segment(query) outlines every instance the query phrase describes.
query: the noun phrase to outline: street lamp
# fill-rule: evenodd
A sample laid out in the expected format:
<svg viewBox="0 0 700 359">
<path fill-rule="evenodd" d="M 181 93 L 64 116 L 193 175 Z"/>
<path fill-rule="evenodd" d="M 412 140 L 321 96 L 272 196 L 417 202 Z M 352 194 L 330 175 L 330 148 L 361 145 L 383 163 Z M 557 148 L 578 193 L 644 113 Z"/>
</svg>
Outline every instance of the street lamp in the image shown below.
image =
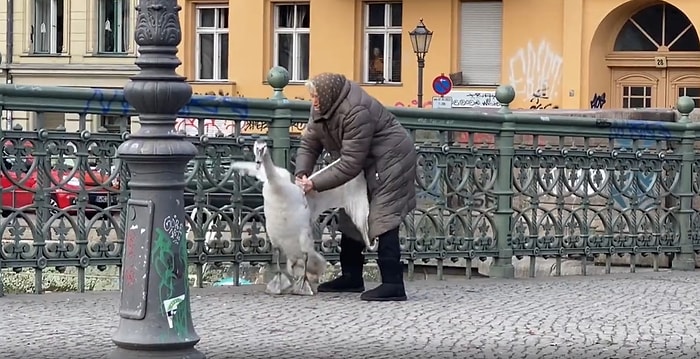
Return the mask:
<svg viewBox="0 0 700 359">
<path fill-rule="evenodd" d="M 184 207 L 185 165 L 198 153 L 196 147 L 174 130 L 178 112 L 191 100 L 192 88 L 175 70 L 181 63 L 176 54 L 182 37 L 178 12 L 181 8 L 177 0 L 139 0 L 136 10 L 134 38 L 140 52 L 134 63 L 141 69 L 124 86 L 124 99 L 139 113 L 140 129 L 129 136 L 118 148 L 118 157 L 127 164 L 129 173 L 129 198 L 126 204 L 126 220 L 124 236 L 119 324 L 111 339 L 116 346 L 109 357 L 114 359 L 131 358 L 177 358 L 202 359 L 206 356 L 194 348 L 200 339 L 194 329 L 191 314 L 188 275 L 188 250 L 184 231 L 186 224 Z"/>
<path fill-rule="evenodd" d="M 417 57 L 418 67 L 418 91 L 417 95 L 418 107 L 422 107 L 423 99 L 423 71 L 425 63 L 425 55 L 428 53 L 433 33 L 433 32 L 427 29 L 421 18 L 415 29 L 409 32 L 410 37 L 413 50 Z"/>
</svg>

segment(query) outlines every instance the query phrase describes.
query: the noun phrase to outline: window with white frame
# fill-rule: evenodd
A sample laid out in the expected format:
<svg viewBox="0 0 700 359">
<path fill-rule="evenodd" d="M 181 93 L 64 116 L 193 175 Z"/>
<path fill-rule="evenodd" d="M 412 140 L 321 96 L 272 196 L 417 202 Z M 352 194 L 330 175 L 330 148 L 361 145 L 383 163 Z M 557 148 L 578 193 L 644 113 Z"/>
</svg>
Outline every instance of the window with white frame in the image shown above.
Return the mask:
<svg viewBox="0 0 700 359">
<path fill-rule="evenodd" d="M 57 54 L 63 52 L 64 20 L 64 0 L 34 0 L 34 20 L 31 29 L 30 37 L 33 47 L 33 52 L 39 54 Z"/>
<path fill-rule="evenodd" d="M 294 4 L 275 4 L 275 14 L 274 41 L 274 63 L 278 66 L 284 67 L 289 72 L 291 81 L 303 81 L 308 79 L 309 75 L 309 47 L 310 25 L 310 7 L 308 3 L 298 3 Z"/>
<path fill-rule="evenodd" d="M 383 3 L 366 3 L 364 14 L 364 41 L 365 61 L 364 82 L 388 83 L 397 83 L 401 82 L 402 3 L 398 2 L 385 2 Z"/>
<path fill-rule="evenodd" d="M 228 28 L 229 10 L 227 6 L 197 6 L 196 11 L 196 80 L 205 81 L 220 81 L 228 79 L 229 32 Z"/>
<path fill-rule="evenodd" d="M 98 53 L 127 53 L 127 43 L 129 28 L 128 22 L 129 8 L 128 4 L 130 0 L 98 0 Z"/>
<path fill-rule="evenodd" d="M 501 82 L 502 42 L 502 1 L 466 1 L 461 4 L 461 48 L 460 68 L 462 75 L 462 82 L 455 85 L 496 85 Z"/>
<path fill-rule="evenodd" d="M 110 133 L 121 133 L 130 129 L 131 123 L 131 116 L 120 116 L 104 115 L 100 117 L 100 125 L 106 129 Z"/>
</svg>

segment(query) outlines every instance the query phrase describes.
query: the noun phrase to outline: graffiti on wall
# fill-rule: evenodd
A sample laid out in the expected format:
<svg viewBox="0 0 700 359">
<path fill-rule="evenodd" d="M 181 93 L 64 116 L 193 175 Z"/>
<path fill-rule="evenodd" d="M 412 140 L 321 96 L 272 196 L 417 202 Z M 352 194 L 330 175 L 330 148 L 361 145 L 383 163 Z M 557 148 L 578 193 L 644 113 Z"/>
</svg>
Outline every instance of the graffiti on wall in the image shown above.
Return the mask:
<svg viewBox="0 0 700 359">
<path fill-rule="evenodd" d="M 225 89 L 219 89 L 215 91 L 211 90 L 203 92 L 193 92 L 193 95 L 216 96 L 229 97 L 232 97 L 231 93 L 226 91 L 223 90 Z M 235 97 L 240 97 L 240 98 L 244 97 L 241 93 L 237 91 L 235 95 Z"/>
<path fill-rule="evenodd" d="M 527 45 L 517 50 L 509 61 L 509 82 L 516 92 L 516 98 L 514 102 L 518 102 L 532 109 L 541 109 L 558 108 L 555 102 L 559 99 L 562 74 L 563 59 L 559 52 L 553 49 L 549 42 L 543 40 L 538 43 L 528 42 Z"/>
<path fill-rule="evenodd" d="M 659 180 L 657 171 L 647 171 L 637 172 L 623 169 L 616 173 L 613 179 L 615 185 L 611 190 L 611 197 L 619 208 L 624 209 L 631 208 L 633 201 L 637 207 L 644 211 L 648 210 L 656 206 L 654 197 L 649 195 L 652 191 L 654 186 Z M 611 127 L 609 135 L 614 141 L 614 148 L 632 149 L 635 141 L 639 141 L 638 145 L 644 148 L 652 148 L 657 145 L 657 141 L 662 140 L 666 141 L 671 140 L 673 135 L 666 122 L 655 120 L 637 120 L 630 119 L 615 121 Z"/>
<path fill-rule="evenodd" d="M 178 338 L 184 338 L 188 336 L 188 315 L 190 311 L 188 296 L 188 281 L 187 270 L 188 266 L 187 255 L 187 247 L 184 229 L 181 221 L 175 216 L 169 216 L 164 219 L 162 227 L 156 228 L 156 236 L 153 248 L 152 260 L 154 264 L 153 268 L 160 280 L 157 286 L 159 298 L 163 304 L 159 311 L 167 320 L 169 328 L 174 330 Z M 185 290 L 183 294 L 175 291 L 181 287 Z M 175 280 L 185 282 L 178 286 Z"/>
<path fill-rule="evenodd" d="M 244 95 L 237 91 L 234 96 L 222 89 L 206 91 L 202 93 L 193 93 L 204 97 L 200 99 L 193 98 L 190 102 L 180 113 L 180 115 L 195 113 L 189 108 L 194 105 L 198 106 L 197 111 L 201 112 L 201 108 L 207 108 L 207 113 L 217 114 L 220 107 L 229 115 L 232 113 L 241 120 L 229 120 L 186 116 L 180 117 L 176 120 L 175 131 L 185 134 L 187 136 L 198 136 L 202 134 L 212 137 L 230 136 L 238 134 L 266 134 L 269 125 L 265 122 L 251 121 L 246 121 L 248 115 L 247 102 Z M 290 127 L 290 132 L 296 134 L 301 133 L 305 125 L 296 123 Z M 245 104 L 245 111 L 242 111 L 241 104 Z M 202 129 L 201 134 L 199 129 L 200 125 Z M 304 100 L 297 97 L 296 99 Z"/>
<path fill-rule="evenodd" d="M 594 93 L 590 103 L 591 109 L 602 109 L 604 105 L 606 102 L 606 93 L 604 92 L 599 95 L 598 93 Z"/>
<path fill-rule="evenodd" d="M 236 96 L 232 96 L 228 93 L 220 89 L 219 92 L 209 91 L 204 94 L 198 93 L 194 93 L 195 96 L 180 110 L 179 115 L 183 117 L 188 117 L 189 115 L 198 114 L 214 115 L 222 113 L 233 113 L 244 119 L 248 116 L 248 105 L 245 97 L 238 92 Z M 82 113 L 91 114 L 128 116 L 135 115 L 134 111 L 124 97 L 124 91 L 120 89 L 103 89 L 95 88 L 84 103 Z M 211 104 L 216 102 L 216 106 Z"/>
<path fill-rule="evenodd" d="M 628 142 L 628 148 L 632 148 L 632 139 L 646 140 L 650 141 L 663 140 L 667 140 L 671 139 L 672 134 L 670 129 L 665 122 L 652 120 L 620 120 L 615 122 L 615 125 L 610 128 L 610 137 L 616 139 L 626 139 Z M 645 146 L 649 147 L 654 146 L 654 142 L 649 142 L 644 144 Z"/>
<path fill-rule="evenodd" d="M 203 134 L 212 137 L 231 134 L 235 133 L 236 121 L 220 120 L 216 119 L 180 117 L 176 120 L 175 127 L 176 131 L 189 136 L 197 136 L 199 133 L 200 120 L 202 122 Z M 245 98 L 238 90 L 233 97 L 231 93 L 222 89 L 199 92 L 193 92 L 193 95 L 206 96 L 225 103 L 234 98 Z"/>
<path fill-rule="evenodd" d="M 557 109 L 558 107 L 557 105 L 553 105 L 547 92 L 549 90 L 545 87 L 537 89 L 534 93 L 532 93 L 529 99 L 530 104 L 529 109 Z"/>
<path fill-rule="evenodd" d="M 416 99 L 412 99 L 414 100 L 404 102 L 402 101 L 396 101 L 394 104 L 395 107 L 413 107 L 417 108 L 418 107 L 418 103 Z M 423 108 L 432 108 L 432 100 L 428 100 L 423 102 Z"/>
<path fill-rule="evenodd" d="M 196 136 L 200 133 L 198 129 L 200 121 L 202 121 L 203 133 L 210 137 L 213 137 L 235 133 L 236 121 L 230 121 L 214 119 L 183 118 L 177 118 L 175 126 L 175 130 L 188 136 Z"/>
</svg>

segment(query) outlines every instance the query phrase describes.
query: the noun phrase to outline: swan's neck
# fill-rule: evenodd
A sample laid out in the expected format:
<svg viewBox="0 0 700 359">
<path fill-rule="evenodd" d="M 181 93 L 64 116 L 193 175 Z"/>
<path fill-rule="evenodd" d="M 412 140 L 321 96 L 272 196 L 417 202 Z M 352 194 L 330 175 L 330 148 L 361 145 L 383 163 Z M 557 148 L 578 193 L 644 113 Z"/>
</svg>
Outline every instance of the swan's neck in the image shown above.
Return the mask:
<svg viewBox="0 0 700 359">
<path fill-rule="evenodd" d="M 275 170 L 275 166 L 273 162 L 272 161 L 269 151 L 265 151 L 265 152 L 262 157 L 262 164 L 266 174 L 266 176 L 268 180 L 274 182 L 278 180 L 277 175 L 277 171 Z"/>
</svg>

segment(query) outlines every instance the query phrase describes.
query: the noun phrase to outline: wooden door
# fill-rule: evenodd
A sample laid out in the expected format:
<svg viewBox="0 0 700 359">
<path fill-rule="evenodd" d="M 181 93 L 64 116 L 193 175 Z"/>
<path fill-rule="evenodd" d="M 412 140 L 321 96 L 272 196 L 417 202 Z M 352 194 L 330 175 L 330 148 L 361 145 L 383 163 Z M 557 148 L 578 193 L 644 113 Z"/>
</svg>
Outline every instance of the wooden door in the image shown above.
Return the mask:
<svg viewBox="0 0 700 359">
<path fill-rule="evenodd" d="M 613 99 L 612 108 L 642 108 L 665 107 L 668 89 L 667 82 L 666 69 L 624 68 L 613 69 Z"/>
<path fill-rule="evenodd" d="M 696 69 L 668 69 L 668 94 L 666 107 L 671 108 L 675 108 L 678 98 L 682 96 L 688 96 L 694 99 L 696 108 L 700 108 L 700 70 Z"/>
</svg>

